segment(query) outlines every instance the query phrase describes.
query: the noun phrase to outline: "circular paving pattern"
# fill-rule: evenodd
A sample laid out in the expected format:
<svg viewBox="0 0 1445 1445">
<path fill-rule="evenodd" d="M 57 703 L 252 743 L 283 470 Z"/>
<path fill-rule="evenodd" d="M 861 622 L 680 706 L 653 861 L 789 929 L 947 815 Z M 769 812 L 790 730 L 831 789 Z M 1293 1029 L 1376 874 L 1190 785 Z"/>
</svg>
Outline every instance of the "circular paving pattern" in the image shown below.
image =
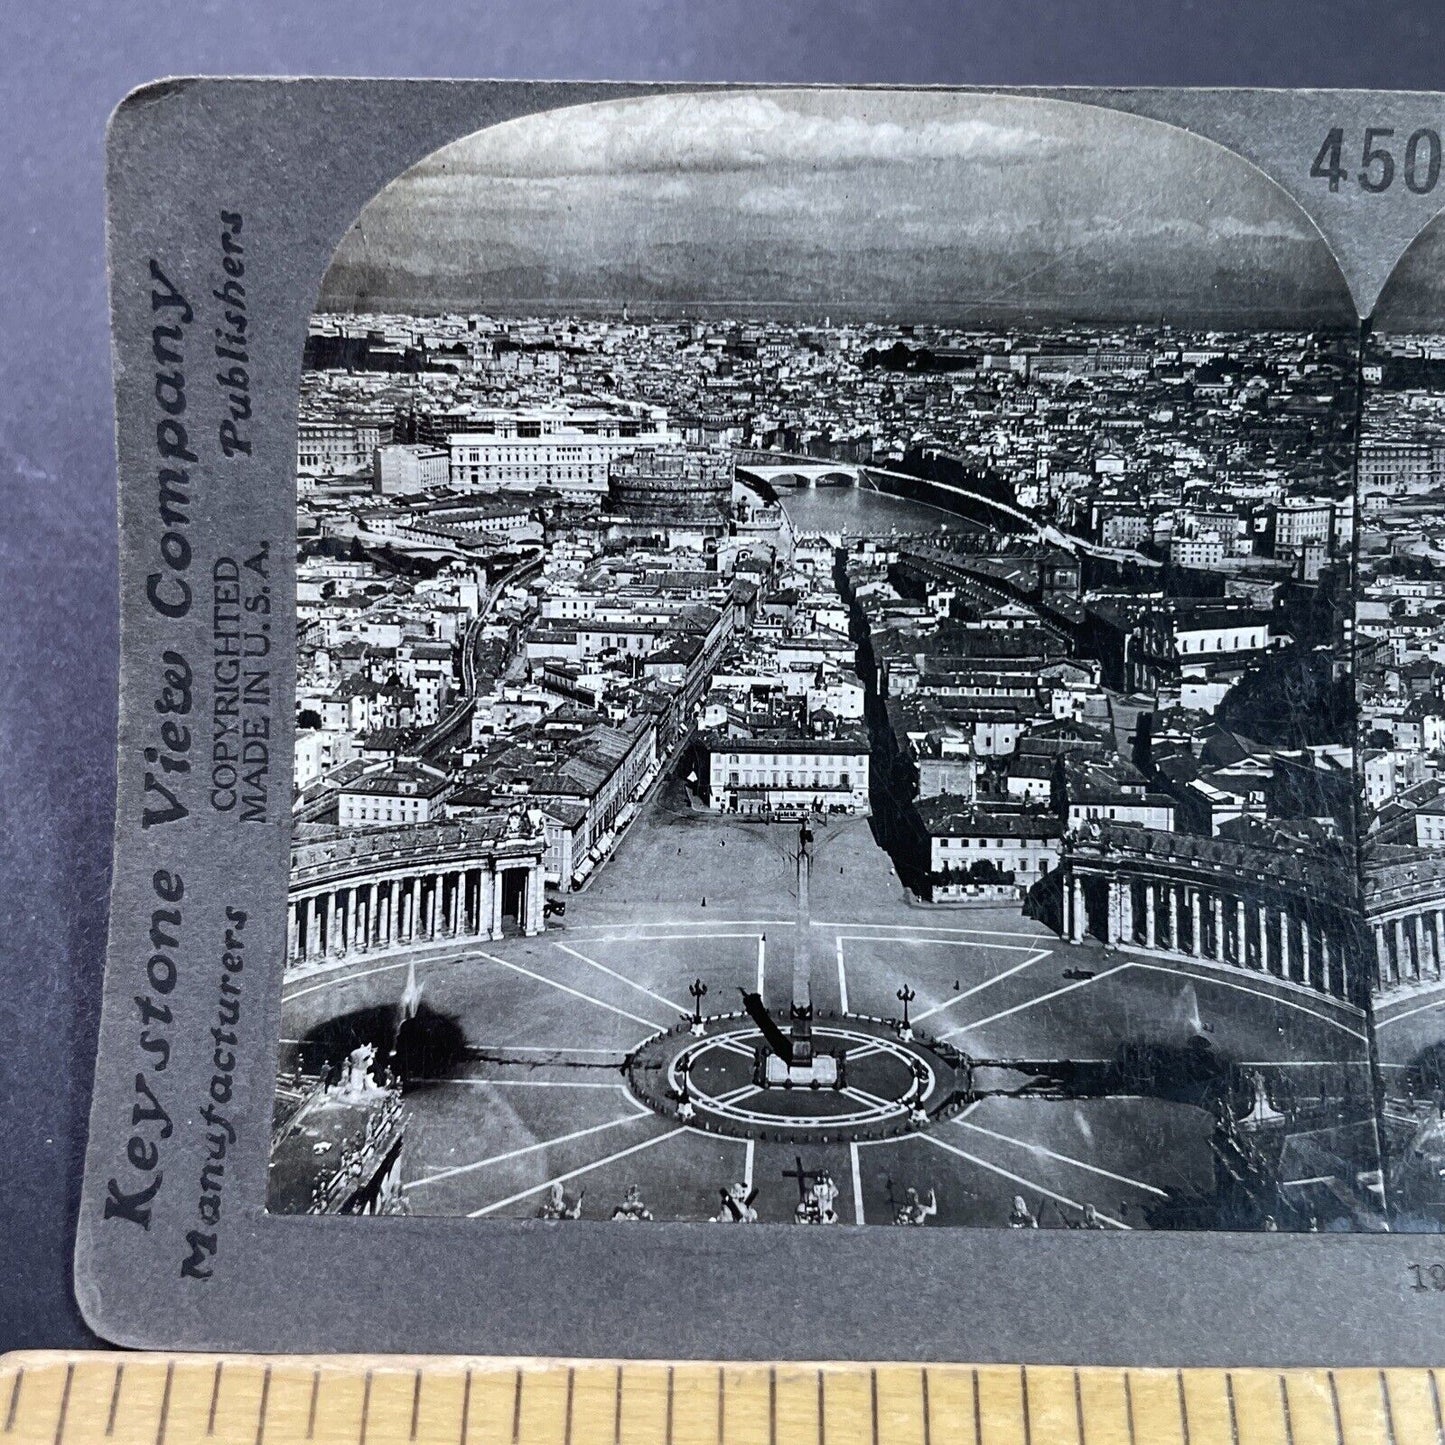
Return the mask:
<svg viewBox="0 0 1445 1445">
<path fill-rule="evenodd" d="M 654 1111 L 711 1132 L 750 1138 L 821 1142 L 874 1140 L 920 1128 L 966 1103 L 968 1064 L 962 1055 L 917 1036 L 905 1040 L 891 1021 L 851 1017 L 815 1019 L 811 1031 L 819 1079 L 764 1083 L 769 1054 L 762 1032 L 746 1014 L 705 1018 L 701 1037 L 684 1025 L 647 1039 L 628 1060 L 627 1075 L 634 1093 Z M 783 1073 L 774 1059 L 774 1075 Z"/>
</svg>

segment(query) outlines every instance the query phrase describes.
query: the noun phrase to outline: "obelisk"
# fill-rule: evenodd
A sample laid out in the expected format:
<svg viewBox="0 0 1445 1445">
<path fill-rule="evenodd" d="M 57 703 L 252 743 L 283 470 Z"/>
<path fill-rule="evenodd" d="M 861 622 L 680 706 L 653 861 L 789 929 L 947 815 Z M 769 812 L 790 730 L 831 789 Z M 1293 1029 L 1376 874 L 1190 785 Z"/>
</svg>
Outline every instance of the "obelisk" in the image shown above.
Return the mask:
<svg viewBox="0 0 1445 1445">
<path fill-rule="evenodd" d="M 811 1066 L 813 1058 L 811 1031 L 812 1014 L 810 948 L 810 885 L 813 856 L 813 837 L 805 817 L 799 828 L 796 883 L 796 909 L 791 1009 L 791 1064 L 795 1067 Z"/>
</svg>

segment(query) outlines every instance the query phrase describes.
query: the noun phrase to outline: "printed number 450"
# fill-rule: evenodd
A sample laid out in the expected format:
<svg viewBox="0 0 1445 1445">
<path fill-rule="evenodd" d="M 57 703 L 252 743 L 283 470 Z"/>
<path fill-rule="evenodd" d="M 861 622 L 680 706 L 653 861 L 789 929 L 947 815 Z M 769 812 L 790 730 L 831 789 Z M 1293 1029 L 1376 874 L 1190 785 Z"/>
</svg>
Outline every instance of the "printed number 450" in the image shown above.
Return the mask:
<svg viewBox="0 0 1445 1445">
<path fill-rule="evenodd" d="M 1442 157 L 1441 134 L 1433 128 L 1419 128 L 1405 140 L 1399 171 L 1408 190 L 1417 195 L 1429 194 L 1440 180 Z M 1396 151 L 1387 143 L 1397 134 L 1392 127 L 1369 127 L 1364 130 L 1361 152 L 1361 168 L 1354 177 L 1363 191 L 1376 194 L 1389 190 L 1397 177 Z M 1345 128 L 1336 126 L 1327 133 L 1309 172 L 1311 177 L 1327 180 L 1330 192 L 1337 192 L 1350 173 L 1342 160 L 1345 144 Z"/>
</svg>

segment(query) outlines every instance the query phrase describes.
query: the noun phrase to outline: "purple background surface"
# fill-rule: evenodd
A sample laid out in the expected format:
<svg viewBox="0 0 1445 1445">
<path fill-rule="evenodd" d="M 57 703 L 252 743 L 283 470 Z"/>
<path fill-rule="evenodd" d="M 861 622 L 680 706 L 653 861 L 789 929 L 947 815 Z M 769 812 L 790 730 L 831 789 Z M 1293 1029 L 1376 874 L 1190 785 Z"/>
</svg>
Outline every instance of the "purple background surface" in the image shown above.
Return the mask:
<svg viewBox="0 0 1445 1445">
<path fill-rule="evenodd" d="M 13 3 L 7 11 L 0 83 L 0 465 L 0 857 L 0 1349 L 93 1345 L 71 1299 L 70 1268 L 104 943 L 113 799 L 117 636 L 113 431 L 103 221 L 103 129 L 110 110 L 132 87 L 160 76 L 193 73 L 926 83 L 1337 86 L 1445 89 L 1445 16 L 1436 0 L 1175 0 L 1032 0 L 714 0 L 388 0 L 152 3 L 75 0 L 70 5 Z"/>
</svg>

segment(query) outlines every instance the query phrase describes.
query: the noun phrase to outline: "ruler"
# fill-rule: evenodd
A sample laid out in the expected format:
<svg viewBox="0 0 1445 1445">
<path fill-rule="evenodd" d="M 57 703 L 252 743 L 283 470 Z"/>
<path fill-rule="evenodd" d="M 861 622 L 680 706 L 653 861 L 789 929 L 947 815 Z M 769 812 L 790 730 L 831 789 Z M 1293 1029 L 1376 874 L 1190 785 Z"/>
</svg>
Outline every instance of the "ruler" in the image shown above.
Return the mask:
<svg viewBox="0 0 1445 1445">
<path fill-rule="evenodd" d="M 723 1364 L 335 1356 L 283 1357 L 45 1352 L 13 1354 L 0 1360 L 0 1445 L 112 1442 L 116 1445 L 301 1445 L 695 1445 L 1177 1445 L 1445 1445 L 1441 1387 L 1432 1369 L 1183 1370 L 891 1364 Z"/>
</svg>

